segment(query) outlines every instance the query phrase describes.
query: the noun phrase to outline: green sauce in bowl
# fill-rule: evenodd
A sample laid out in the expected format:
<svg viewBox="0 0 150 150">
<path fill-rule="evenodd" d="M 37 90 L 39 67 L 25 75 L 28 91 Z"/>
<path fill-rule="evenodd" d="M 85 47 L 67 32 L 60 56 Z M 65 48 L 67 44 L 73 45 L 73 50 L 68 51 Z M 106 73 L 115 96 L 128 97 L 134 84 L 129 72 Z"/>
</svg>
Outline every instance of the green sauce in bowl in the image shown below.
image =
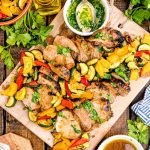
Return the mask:
<svg viewBox="0 0 150 150">
<path fill-rule="evenodd" d="M 94 31 L 101 27 L 102 23 L 103 24 L 105 17 L 105 9 L 101 2 L 101 0 L 89 0 L 90 3 L 94 6 L 96 13 L 96 19 L 94 24 L 91 20 L 91 16 L 89 12 L 88 14 L 89 10 L 86 8 L 84 9 L 80 15 L 80 18 L 82 25 L 86 26 L 84 27 L 89 27 L 93 29 L 90 31 Z M 70 6 L 67 12 L 67 19 L 70 25 L 75 29 L 79 31 L 81 31 L 81 30 L 78 25 L 76 18 L 76 9 L 78 5 L 82 0 L 74 0 Z"/>
</svg>

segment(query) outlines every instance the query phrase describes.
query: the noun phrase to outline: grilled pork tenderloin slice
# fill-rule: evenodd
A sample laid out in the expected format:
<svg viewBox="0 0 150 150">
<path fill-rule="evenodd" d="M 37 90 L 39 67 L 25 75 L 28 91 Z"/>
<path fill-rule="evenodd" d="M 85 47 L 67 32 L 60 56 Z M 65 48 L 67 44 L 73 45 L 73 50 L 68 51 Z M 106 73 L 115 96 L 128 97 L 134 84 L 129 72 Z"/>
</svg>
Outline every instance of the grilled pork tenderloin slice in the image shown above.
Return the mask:
<svg viewBox="0 0 150 150">
<path fill-rule="evenodd" d="M 66 68 L 63 66 L 55 66 L 51 64 L 49 64 L 50 67 L 52 71 L 56 74 L 61 78 L 66 80 L 67 82 L 69 80 L 70 76 L 70 71 Z"/>
<path fill-rule="evenodd" d="M 63 46 L 64 47 L 69 48 L 74 51 L 78 53 L 79 51 L 77 47 L 76 46 L 73 41 L 66 37 L 57 35 L 55 39 L 53 44 L 58 46 L 59 45 Z"/>
<path fill-rule="evenodd" d="M 41 106 L 42 110 L 44 110 L 48 109 L 52 106 L 51 102 L 53 98 L 52 95 L 52 89 L 48 88 L 46 85 L 42 85 L 42 88 L 38 89 L 39 95 L 40 93 L 40 98 L 39 103 Z"/>
<path fill-rule="evenodd" d="M 52 79 L 57 82 L 58 80 L 58 74 L 57 76 L 54 72 L 50 71 L 52 70 L 47 68 L 43 66 L 41 68 L 40 66 L 39 72 L 44 74 L 51 78 Z"/>
<path fill-rule="evenodd" d="M 124 38 L 121 32 L 116 30 L 109 27 L 107 27 L 96 31 L 88 40 L 88 41 L 92 42 L 92 44 L 96 45 L 100 45 L 104 47 L 109 48 L 121 47 L 124 40 Z"/>
<path fill-rule="evenodd" d="M 52 93 L 56 94 L 60 88 L 58 83 L 50 79 L 46 79 L 44 78 L 44 74 L 42 74 L 40 73 L 38 77 L 38 81 L 36 81 L 40 84 L 49 86 L 52 90 Z"/>
<path fill-rule="evenodd" d="M 40 108 L 40 107 L 39 103 L 34 103 L 32 100 L 34 92 L 34 90 L 28 87 L 24 87 L 26 88 L 26 93 L 27 93 L 25 97 L 22 101 L 24 105 L 32 110 L 36 110 Z"/>
<path fill-rule="evenodd" d="M 81 126 L 81 128 L 84 130 L 82 131 L 87 131 L 91 130 L 92 126 L 93 126 L 94 122 L 90 117 L 90 113 L 85 109 L 82 107 L 78 108 L 75 108 L 73 111 L 77 116 L 79 119 Z"/>
<path fill-rule="evenodd" d="M 113 79 L 112 77 L 111 82 L 116 84 L 115 90 L 116 88 L 117 92 L 117 95 L 126 96 L 130 91 L 130 83 L 125 83 L 121 80 L 114 78 Z"/>
<path fill-rule="evenodd" d="M 61 133 L 64 138 L 71 139 L 75 139 L 80 137 L 81 133 L 81 129 L 80 124 L 76 118 L 71 111 L 70 111 L 66 109 L 65 109 L 61 111 L 61 115 L 58 115 L 57 117 L 55 127 L 56 125 L 56 131 Z"/>
<path fill-rule="evenodd" d="M 106 99 L 112 103 L 113 103 L 116 97 L 116 93 L 115 95 L 114 91 L 111 90 L 108 86 L 103 84 L 104 83 L 94 82 L 89 86 L 87 87 L 87 91 L 94 93 L 93 94 L 93 99 L 104 99 L 102 98 Z"/>
<path fill-rule="evenodd" d="M 109 102 L 105 99 L 97 100 L 96 101 L 95 99 L 91 101 L 92 104 L 94 109 L 95 109 L 99 117 L 102 122 L 109 120 L 112 115 L 111 107 Z"/>
</svg>

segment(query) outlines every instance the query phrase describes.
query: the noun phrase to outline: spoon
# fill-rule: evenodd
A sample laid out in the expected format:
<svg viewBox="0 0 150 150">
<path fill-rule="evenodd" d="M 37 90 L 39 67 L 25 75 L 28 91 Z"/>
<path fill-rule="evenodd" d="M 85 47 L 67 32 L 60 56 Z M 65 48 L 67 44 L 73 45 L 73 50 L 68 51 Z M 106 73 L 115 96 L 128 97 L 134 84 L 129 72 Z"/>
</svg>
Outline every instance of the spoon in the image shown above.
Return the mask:
<svg viewBox="0 0 150 150">
<path fill-rule="evenodd" d="M 81 24 L 80 17 L 80 12 L 84 7 L 85 6 L 89 8 L 91 12 L 92 18 L 92 22 L 94 23 L 96 19 L 96 12 L 94 6 L 89 2 L 87 1 L 89 0 L 82 0 L 78 5 L 76 9 L 76 19 L 79 27 L 82 31 L 83 32 L 90 32 L 91 30 L 91 28 L 86 27 Z"/>
</svg>

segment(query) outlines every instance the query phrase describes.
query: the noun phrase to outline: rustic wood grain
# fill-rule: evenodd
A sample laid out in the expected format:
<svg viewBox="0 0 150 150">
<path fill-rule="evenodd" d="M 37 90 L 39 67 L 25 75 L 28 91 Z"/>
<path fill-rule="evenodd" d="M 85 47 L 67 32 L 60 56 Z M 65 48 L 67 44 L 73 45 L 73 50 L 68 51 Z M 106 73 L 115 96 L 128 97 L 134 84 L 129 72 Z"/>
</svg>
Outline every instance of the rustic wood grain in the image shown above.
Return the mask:
<svg viewBox="0 0 150 150">
<path fill-rule="evenodd" d="M 4 133 L 3 132 L 4 126 L 3 128 L 4 122 L 8 122 L 6 124 L 6 132 L 10 132 L 9 131 L 19 134 L 17 135 L 21 135 L 30 139 L 34 150 L 51 150 L 51 148 L 43 143 L 38 137 L 33 134 L 20 123 L 10 115 L 8 113 L 7 116 L 7 120 L 3 120 L 2 114 L 3 112 L 1 108 L 0 111 L 0 134 Z M 126 134 L 127 132 L 127 126 L 126 121 L 129 117 L 129 109 L 127 109 L 123 114 L 121 117 L 112 128 L 108 134 L 107 133 L 106 137 L 116 134 Z M 120 10 L 124 11 L 128 6 L 128 2 L 125 0 L 116 0 L 115 2 L 115 6 L 117 6 Z M 0 83 L 2 83 L 4 76 L 2 75 L 5 75 L 4 66 L 2 62 L 0 62 Z M 18 61 L 19 51 L 20 50 L 16 49 L 12 51 L 12 53 L 15 59 L 15 63 L 19 62 Z M 2 40 L 3 42 L 4 38 L 3 34 L 0 30 L 0 41 Z M 53 16 L 48 18 L 47 24 L 51 22 L 51 20 L 55 17 Z M 135 116 L 131 111 L 130 117 L 131 115 L 131 118 L 135 117 Z M 7 71 L 7 75 L 11 72 Z M 64 1 L 66 0 L 62 0 Z"/>
</svg>

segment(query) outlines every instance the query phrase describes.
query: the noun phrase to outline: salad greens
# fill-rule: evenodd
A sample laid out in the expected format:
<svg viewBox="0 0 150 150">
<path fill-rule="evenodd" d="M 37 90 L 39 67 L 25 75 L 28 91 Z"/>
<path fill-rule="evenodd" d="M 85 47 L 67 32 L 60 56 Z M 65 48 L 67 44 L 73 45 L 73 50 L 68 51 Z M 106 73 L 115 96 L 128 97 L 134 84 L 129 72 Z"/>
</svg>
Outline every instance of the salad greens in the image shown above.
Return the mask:
<svg viewBox="0 0 150 150">
<path fill-rule="evenodd" d="M 150 17 L 150 0 L 130 0 L 130 5 L 128 9 L 126 10 L 125 15 L 127 16 L 136 22 L 141 25 L 144 21 L 149 21 Z M 150 26 L 149 27 L 150 29 Z"/>
<path fill-rule="evenodd" d="M 43 17 L 38 14 L 38 12 L 35 12 L 31 10 L 29 10 L 27 14 L 22 18 L 14 24 L 10 26 L 1 26 L 0 28 L 4 31 L 6 31 L 7 38 L 6 41 L 7 46 L 6 47 L 2 47 L 1 45 L 0 49 L 1 59 L 3 59 L 5 64 L 8 68 L 8 69 L 12 69 L 14 66 L 13 60 L 11 55 L 8 50 L 9 49 L 14 46 L 18 46 L 18 47 L 22 46 L 28 48 L 34 45 L 36 45 L 41 44 L 46 45 L 46 39 L 49 33 L 52 29 L 52 26 L 45 26 L 45 21 Z"/>
<path fill-rule="evenodd" d="M 148 126 L 144 124 L 140 118 L 137 118 L 136 121 L 129 120 L 127 121 L 128 125 L 128 135 L 134 138 L 140 142 L 141 143 L 148 144 Z"/>
</svg>

